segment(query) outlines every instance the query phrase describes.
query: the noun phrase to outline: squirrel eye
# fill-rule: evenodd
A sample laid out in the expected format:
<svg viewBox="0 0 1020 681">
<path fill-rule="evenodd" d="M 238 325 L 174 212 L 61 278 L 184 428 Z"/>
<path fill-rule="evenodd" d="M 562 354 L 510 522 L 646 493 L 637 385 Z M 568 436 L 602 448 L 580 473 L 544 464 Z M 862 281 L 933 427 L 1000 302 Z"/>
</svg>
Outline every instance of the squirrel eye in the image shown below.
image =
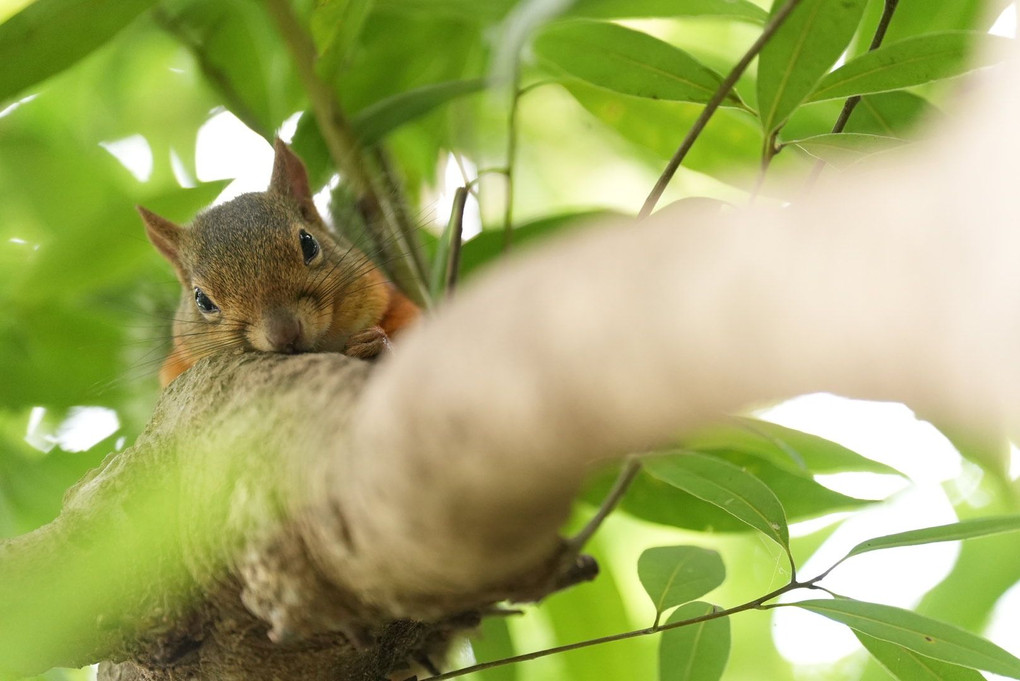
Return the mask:
<svg viewBox="0 0 1020 681">
<path fill-rule="evenodd" d="M 196 304 L 200 311 L 207 314 L 217 312 L 220 310 L 205 293 L 200 288 L 194 287 Z"/>
<path fill-rule="evenodd" d="M 303 229 L 299 230 L 299 237 L 305 264 L 307 265 L 318 255 L 320 248 L 318 243 L 312 235 Z"/>
</svg>

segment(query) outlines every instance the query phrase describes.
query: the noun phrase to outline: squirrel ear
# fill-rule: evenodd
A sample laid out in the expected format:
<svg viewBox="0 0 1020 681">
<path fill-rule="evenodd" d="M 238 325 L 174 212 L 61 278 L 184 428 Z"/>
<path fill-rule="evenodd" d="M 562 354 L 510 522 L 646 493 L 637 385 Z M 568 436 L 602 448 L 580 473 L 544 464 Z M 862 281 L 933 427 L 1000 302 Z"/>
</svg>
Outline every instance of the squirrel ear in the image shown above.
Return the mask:
<svg viewBox="0 0 1020 681">
<path fill-rule="evenodd" d="M 306 169 L 299 157 L 277 136 L 274 143 L 275 158 L 270 185 L 268 191 L 291 199 L 296 202 L 304 218 L 311 222 L 322 222 L 314 204 Z"/>
<path fill-rule="evenodd" d="M 143 219 L 149 240 L 164 257 L 173 265 L 179 276 L 183 272 L 179 254 L 180 244 L 183 232 L 183 228 L 171 221 L 158 215 L 139 205 L 135 207 Z"/>
</svg>

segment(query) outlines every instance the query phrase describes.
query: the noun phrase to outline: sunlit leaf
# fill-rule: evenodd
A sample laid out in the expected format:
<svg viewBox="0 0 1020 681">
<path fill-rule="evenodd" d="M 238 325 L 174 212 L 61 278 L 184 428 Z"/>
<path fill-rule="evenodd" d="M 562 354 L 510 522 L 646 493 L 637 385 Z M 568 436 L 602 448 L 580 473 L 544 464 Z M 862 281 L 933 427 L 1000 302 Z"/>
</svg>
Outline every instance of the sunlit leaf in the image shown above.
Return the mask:
<svg viewBox="0 0 1020 681">
<path fill-rule="evenodd" d="M 865 457 L 839 444 L 821 437 L 762 420 L 740 417 L 701 429 L 683 438 L 683 448 L 706 452 L 714 452 L 732 450 L 761 456 L 780 466 L 797 471 L 809 470 L 815 473 L 866 472 L 885 474 L 898 474 L 896 470 L 886 465 Z"/>
<path fill-rule="evenodd" d="M 758 107 L 763 129 L 769 135 L 780 128 L 794 110 L 811 92 L 819 80 L 837 60 L 849 43 L 857 28 L 866 4 L 865 0 L 806 0 L 796 7 L 760 53 L 758 69 Z M 785 2 L 774 2 L 773 13 Z"/>
<path fill-rule="evenodd" d="M 671 485 L 720 508 L 734 517 L 775 540 L 784 547 L 788 547 L 789 537 L 785 513 L 781 503 L 766 485 L 740 468 L 717 458 L 696 454 L 685 454 L 666 458 L 651 458 L 645 462 L 645 469 L 653 476 Z"/>
<path fill-rule="evenodd" d="M 694 546 L 668 546 L 651 548 L 644 551 L 638 559 L 638 575 L 642 584 L 655 606 L 657 620 L 665 610 L 703 596 L 722 584 L 725 579 L 725 568 L 721 558 L 717 552 Z"/>
<path fill-rule="evenodd" d="M 728 618 L 722 617 L 667 630 L 661 634 L 659 654 L 659 681 L 716 681 L 721 678 L 727 663 L 730 647 L 730 624 Z M 678 608 L 667 620 L 667 624 L 696 618 L 711 614 L 717 610 L 716 606 L 702 602 L 694 602 Z"/>
<path fill-rule="evenodd" d="M 974 669 L 954 665 L 931 658 L 904 647 L 863 634 L 859 632 L 854 633 L 868 651 L 891 675 L 900 681 L 983 681 L 984 677 Z"/>
<path fill-rule="evenodd" d="M 850 550 L 843 560 L 858 555 L 876 550 L 960 540 L 1011 532 L 1020 531 L 1020 515 L 1010 515 L 967 520 L 945 525 L 903 532 L 870 539 L 858 544 Z"/>
<path fill-rule="evenodd" d="M 988 671 L 1013 678 L 1020 678 L 1020 660 L 993 643 L 952 625 L 928 618 L 908 610 L 880 604 L 845 599 L 800 601 L 791 605 L 817 613 L 846 625 L 854 630 L 941 661 Z"/>
<path fill-rule="evenodd" d="M 975 32 L 958 31 L 921 35 L 883 46 L 858 57 L 825 76 L 811 94 L 810 100 L 814 101 L 895 90 L 954 76 L 1000 61 L 1010 53 L 1008 46 L 1013 41 Z"/>
<path fill-rule="evenodd" d="M 885 38 L 885 43 L 889 44 L 914 36 L 952 30 L 969 30 L 986 32 L 1004 9 L 1010 4 L 1013 0 L 926 0 L 922 2 L 899 2 Z M 852 56 L 857 56 L 867 49 L 886 2 L 870 2 Z"/>
<path fill-rule="evenodd" d="M 679 101 L 705 102 L 716 92 L 722 78 L 682 50 L 642 32 L 611 23 L 583 20 L 574 20 L 554 24 L 543 30 L 535 40 L 533 49 L 544 60 L 565 73 L 595 85 L 622 93 L 646 98 Z M 727 100 L 731 105 L 740 106 L 739 98 L 733 93 Z"/>
<path fill-rule="evenodd" d="M 581 106 L 624 138 L 664 160 L 671 157 L 687 131 L 697 118 L 703 108 L 701 104 L 656 100 L 625 95 L 578 81 L 563 84 Z M 720 108 L 709 122 L 684 162 L 685 167 L 707 173 L 728 182 L 743 183 L 749 186 L 753 183 L 752 171 L 757 173 L 762 136 L 760 128 L 753 118 L 740 110 Z M 779 155 L 776 161 L 783 163 L 794 155 Z"/>
</svg>

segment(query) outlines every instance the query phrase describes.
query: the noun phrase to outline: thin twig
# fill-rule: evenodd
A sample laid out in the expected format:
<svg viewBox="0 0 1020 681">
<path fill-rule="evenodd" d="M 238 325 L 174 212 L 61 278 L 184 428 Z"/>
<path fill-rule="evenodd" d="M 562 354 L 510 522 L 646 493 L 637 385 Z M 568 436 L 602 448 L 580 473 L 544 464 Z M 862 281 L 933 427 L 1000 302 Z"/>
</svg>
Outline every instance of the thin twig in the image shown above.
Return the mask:
<svg viewBox="0 0 1020 681">
<path fill-rule="evenodd" d="M 635 455 L 631 455 L 627 459 L 613 486 L 596 513 L 580 531 L 566 542 L 568 551 L 576 556 L 583 548 L 608 516 L 618 505 L 641 469 L 641 460 Z"/>
<path fill-rule="evenodd" d="M 522 94 L 519 86 L 520 74 L 519 62 L 515 62 L 512 85 L 513 91 L 507 126 L 506 175 L 506 185 L 504 215 L 504 238 L 503 247 L 504 253 L 510 249 L 512 242 L 512 220 L 513 214 L 514 180 L 513 173 L 515 164 L 517 148 L 517 128 L 518 106 Z"/>
<path fill-rule="evenodd" d="M 874 51 L 882 44 L 893 16 L 900 0 L 885 0 L 884 9 L 869 47 L 868 51 Z M 845 128 L 853 112 L 861 100 L 861 95 L 854 95 L 847 99 L 831 131 L 832 135 L 841 133 Z M 823 159 L 819 159 L 813 168 L 808 181 L 809 188 L 813 185 L 824 168 L 827 164 Z"/>
<path fill-rule="evenodd" d="M 639 213 L 638 218 L 645 218 L 650 214 L 689 151 L 715 112 L 728 95 L 749 64 L 782 25 L 801 0 L 788 0 L 772 17 L 756 40 L 719 86 L 691 128 L 646 199 Z"/>
<path fill-rule="evenodd" d="M 460 259 L 462 245 L 464 212 L 469 194 L 468 186 L 457 188 L 454 198 L 452 213 L 453 229 L 450 235 L 449 252 L 446 287 L 446 296 L 452 295 L 459 277 Z"/>
<path fill-rule="evenodd" d="M 768 608 L 765 604 L 769 601 L 791 591 L 802 588 L 815 588 L 814 580 L 805 583 L 791 582 L 782 587 L 753 600 L 731 608 L 718 610 L 698 617 L 582 641 L 474 665 L 427 678 L 421 681 L 442 681 L 493 668 L 536 659 L 560 653 L 602 644 L 644 636 L 725 617 L 742 612 L 755 609 Z"/>
</svg>

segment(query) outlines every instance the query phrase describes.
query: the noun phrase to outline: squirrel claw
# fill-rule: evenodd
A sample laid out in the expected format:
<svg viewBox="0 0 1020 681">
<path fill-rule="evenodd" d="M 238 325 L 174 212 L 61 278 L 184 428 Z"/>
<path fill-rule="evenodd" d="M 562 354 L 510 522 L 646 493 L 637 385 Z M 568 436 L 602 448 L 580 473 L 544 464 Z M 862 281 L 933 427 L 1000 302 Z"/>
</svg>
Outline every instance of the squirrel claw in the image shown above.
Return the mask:
<svg viewBox="0 0 1020 681">
<path fill-rule="evenodd" d="M 343 353 L 348 356 L 366 360 L 375 358 L 385 351 L 390 350 L 391 346 L 389 339 L 384 330 L 379 326 L 373 326 L 352 335 L 348 340 Z"/>
</svg>

